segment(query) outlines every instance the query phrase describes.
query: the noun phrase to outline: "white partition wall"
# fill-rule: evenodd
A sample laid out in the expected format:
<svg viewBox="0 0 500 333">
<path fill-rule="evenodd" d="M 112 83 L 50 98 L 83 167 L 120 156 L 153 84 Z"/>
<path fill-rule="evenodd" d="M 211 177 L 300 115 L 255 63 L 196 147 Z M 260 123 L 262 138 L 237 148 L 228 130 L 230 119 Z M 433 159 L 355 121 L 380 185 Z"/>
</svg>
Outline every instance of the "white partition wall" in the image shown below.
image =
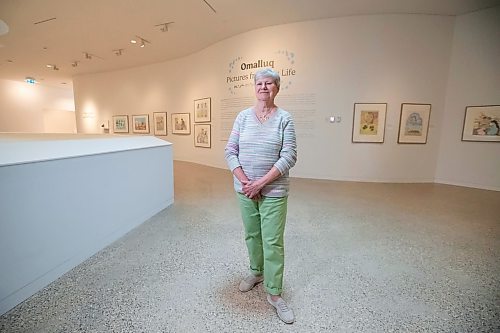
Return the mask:
<svg viewBox="0 0 500 333">
<path fill-rule="evenodd" d="M 76 136 L 72 137 L 1 135 L 0 140 L 0 248 L 0 314 L 5 312 L 152 216 L 173 203 L 173 178 L 172 147 L 170 143 L 153 137 Z"/>
</svg>

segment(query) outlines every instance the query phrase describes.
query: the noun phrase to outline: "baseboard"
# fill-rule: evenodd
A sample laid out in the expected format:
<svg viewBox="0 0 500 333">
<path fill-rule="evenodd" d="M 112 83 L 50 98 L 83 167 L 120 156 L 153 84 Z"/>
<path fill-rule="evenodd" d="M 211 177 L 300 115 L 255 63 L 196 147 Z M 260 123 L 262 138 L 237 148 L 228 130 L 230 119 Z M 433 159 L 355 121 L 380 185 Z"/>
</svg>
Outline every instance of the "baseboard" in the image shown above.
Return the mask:
<svg viewBox="0 0 500 333">
<path fill-rule="evenodd" d="M 500 191 L 500 187 L 499 186 L 495 186 L 480 184 L 465 182 L 459 182 L 451 180 L 437 179 L 434 182 L 438 184 L 450 185 L 457 186 L 487 190 L 496 191 Z"/>
</svg>

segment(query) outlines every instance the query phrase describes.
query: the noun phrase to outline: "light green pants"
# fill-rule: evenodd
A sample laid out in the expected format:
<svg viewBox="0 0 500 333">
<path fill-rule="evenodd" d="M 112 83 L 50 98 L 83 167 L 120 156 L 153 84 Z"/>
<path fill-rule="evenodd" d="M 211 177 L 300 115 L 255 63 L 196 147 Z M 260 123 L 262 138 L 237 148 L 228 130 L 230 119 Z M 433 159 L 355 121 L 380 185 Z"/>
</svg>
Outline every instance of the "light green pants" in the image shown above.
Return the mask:
<svg viewBox="0 0 500 333">
<path fill-rule="evenodd" d="M 250 266 L 251 272 L 255 275 L 264 275 L 264 287 L 269 294 L 276 295 L 280 295 L 282 291 L 284 264 L 284 231 L 286 219 L 287 207 L 287 197 L 276 198 L 272 197 L 264 197 L 257 201 L 252 200 L 238 192 L 239 203 L 245 231 L 245 240 L 249 254 Z"/>
</svg>

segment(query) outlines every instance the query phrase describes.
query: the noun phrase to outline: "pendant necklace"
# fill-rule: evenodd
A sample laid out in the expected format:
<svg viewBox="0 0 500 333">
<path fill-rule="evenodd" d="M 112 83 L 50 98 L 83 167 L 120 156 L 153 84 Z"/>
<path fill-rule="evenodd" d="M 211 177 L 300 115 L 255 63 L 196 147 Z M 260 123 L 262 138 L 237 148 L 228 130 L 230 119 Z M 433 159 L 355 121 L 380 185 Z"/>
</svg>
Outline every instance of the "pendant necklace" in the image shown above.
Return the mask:
<svg viewBox="0 0 500 333">
<path fill-rule="evenodd" d="M 270 117 L 271 114 L 274 109 L 275 108 L 271 108 L 268 112 L 261 114 L 258 115 L 258 119 L 261 121 L 267 121 Z"/>
</svg>

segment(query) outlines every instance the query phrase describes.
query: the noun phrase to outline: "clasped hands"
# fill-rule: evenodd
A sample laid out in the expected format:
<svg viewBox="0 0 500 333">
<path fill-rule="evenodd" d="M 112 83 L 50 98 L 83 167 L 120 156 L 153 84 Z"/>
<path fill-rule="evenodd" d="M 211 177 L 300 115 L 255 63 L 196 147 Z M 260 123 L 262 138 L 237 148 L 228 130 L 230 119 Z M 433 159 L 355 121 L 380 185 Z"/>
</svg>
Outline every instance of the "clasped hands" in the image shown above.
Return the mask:
<svg viewBox="0 0 500 333">
<path fill-rule="evenodd" d="M 260 192 L 263 187 L 263 183 L 262 185 L 261 182 L 257 181 L 244 180 L 240 182 L 242 183 L 242 189 L 245 196 L 251 199 L 256 200 L 260 200 L 261 198 L 261 194 Z"/>
</svg>

